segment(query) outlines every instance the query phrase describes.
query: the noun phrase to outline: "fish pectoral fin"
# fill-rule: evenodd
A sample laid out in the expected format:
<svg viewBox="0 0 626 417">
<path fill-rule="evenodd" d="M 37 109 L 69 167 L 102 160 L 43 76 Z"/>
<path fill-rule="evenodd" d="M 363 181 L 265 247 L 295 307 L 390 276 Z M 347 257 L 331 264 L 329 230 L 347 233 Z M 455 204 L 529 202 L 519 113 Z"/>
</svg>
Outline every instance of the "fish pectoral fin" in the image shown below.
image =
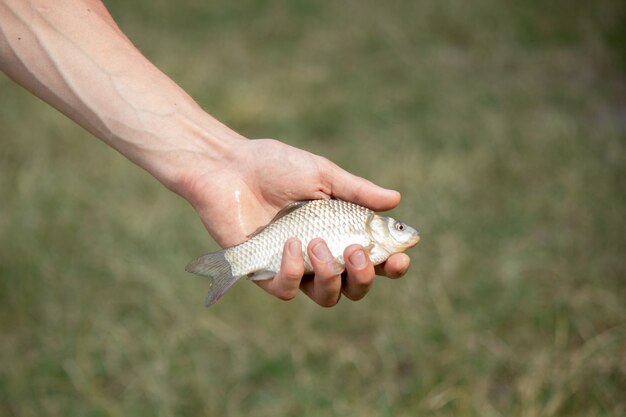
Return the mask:
<svg viewBox="0 0 626 417">
<path fill-rule="evenodd" d="M 257 271 L 253 273 L 248 275 L 248 279 L 253 281 L 257 281 L 270 279 L 274 277 L 276 274 L 276 272 L 267 270 L 263 270 L 261 271 Z"/>
</svg>

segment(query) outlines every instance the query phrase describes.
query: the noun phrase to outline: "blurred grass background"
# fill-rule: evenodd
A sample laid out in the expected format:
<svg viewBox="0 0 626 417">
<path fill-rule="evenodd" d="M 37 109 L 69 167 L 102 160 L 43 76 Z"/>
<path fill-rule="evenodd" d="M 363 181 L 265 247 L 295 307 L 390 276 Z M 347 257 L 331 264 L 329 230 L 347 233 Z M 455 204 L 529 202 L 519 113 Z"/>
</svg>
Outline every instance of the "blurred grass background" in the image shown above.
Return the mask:
<svg viewBox="0 0 626 417">
<path fill-rule="evenodd" d="M 273 137 L 326 156 L 355 173 L 403 193 L 403 201 L 393 214 L 420 228 L 424 240 L 412 253 L 411 272 L 401 281 L 378 280 L 370 295 L 358 304 L 344 300 L 336 309 L 320 309 L 302 295 L 288 304 L 272 298 L 250 284 L 236 285 L 222 302 L 207 310 L 202 306 L 208 281 L 183 272 L 187 260 L 215 246 L 191 208 L 138 168 L 3 77 L 0 82 L 0 410 L 2 416 L 512 416 L 624 416 L 626 412 L 626 93 L 626 19 L 621 2 L 456 0 L 307 2 L 270 0 L 229 2 L 144 0 L 130 2 L 111 0 L 106 3 L 122 28 L 144 53 L 220 120 L 249 137 Z"/>
</svg>

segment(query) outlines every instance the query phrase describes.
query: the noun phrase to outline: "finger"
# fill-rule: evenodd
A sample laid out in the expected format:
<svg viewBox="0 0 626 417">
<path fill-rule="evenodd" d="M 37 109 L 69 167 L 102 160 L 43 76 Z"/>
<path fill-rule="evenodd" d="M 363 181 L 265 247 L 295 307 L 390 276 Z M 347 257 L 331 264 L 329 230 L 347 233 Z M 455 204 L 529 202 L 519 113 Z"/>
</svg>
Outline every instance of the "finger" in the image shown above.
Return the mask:
<svg viewBox="0 0 626 417">
<path fill-rule="evenodd" d="M 337 304 L 341 295 L 341 274 L 344 268 L 336 262 L 332 254 L 323 240 L 318 238 L 311 241 L 307 249 L 315 274 L 314 280 L 302 280 L 301 290 L 322 307 L 331 307 Z"/>
<path fill-rule="evenodd" d="M 368 256 L 360 245 L 351 245 L 344 251 L 344 255 L 347 277 L 342 291 L 345 296 L 354 301 L 359 300 L 365 296 L 373 284 L 375 275 L 374 267 Z"/>
<path fill-rule="evenodd" d="M 410 265 L 410 257 L 404 253 L 397 253 L 389 257 L 386 262 L 376 266 L 375 270 L 377 275 L 387 276 L 388 277 L 394 279 L 402 277 L 407 271 Z"/>
<path fill-rule="evenodd" d="M 304 263 L 302 251 L 302 246 L 300 240 L 296 238 L 291 238 L 284 245 L 280 269 L 273 279 L 269 280 L 254 281 L 260 286 L 271 294 L 283 300 L 291 300 L 296 296 L 304 273 Z"/>
<path fill-rule="evenodd" d="M 400 201 L 400 193 L 396 191 L 383 188 L 363 178 L 354 175 L 344 170 L 328 160 L 329 168 L 323 171 L 323 178 L 331 192 L 331 195 L 337 198 L 365 206 L 376 211 L 382 211 L 389 210 L 397 206 Z"/>
</svg>

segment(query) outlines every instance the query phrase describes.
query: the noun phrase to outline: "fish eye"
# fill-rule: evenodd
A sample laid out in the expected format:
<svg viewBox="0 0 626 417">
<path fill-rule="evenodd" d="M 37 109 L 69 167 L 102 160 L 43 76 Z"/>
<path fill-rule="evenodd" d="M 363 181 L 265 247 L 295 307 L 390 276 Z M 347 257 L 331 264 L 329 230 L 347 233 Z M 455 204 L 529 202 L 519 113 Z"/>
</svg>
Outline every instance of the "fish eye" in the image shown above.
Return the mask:
<svg viewBox="0 0 626 417">
<path fill-rule="evenodd" d="M 404 224 L 400 222 L 396 222 L 394 226 L 396 230 L 401 231 L 403 231 L 405 229 L 405 225 Z"/>
</svg>

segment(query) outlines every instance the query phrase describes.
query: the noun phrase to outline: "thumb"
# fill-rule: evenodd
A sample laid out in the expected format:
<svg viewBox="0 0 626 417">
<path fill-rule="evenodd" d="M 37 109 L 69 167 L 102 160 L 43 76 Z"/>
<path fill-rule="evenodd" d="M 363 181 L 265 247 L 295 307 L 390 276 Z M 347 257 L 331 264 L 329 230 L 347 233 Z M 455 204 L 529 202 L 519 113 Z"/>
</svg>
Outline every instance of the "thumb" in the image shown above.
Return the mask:
<svg viewBox="0 0 626 417">
<path fill-rule="evenodd" d="M 356 176 L 344 170 L 335 164 L 329 161 L 329 169 L 323 171 L 323 179 L 326 185 L 330 190 L 330 196 L 357 204 L 370 208 L 375 211 L 383 211 L 392 209 L 398 205 L 401 197 L 399 192 L 383 188 L 361 177 Z"/>
</svg>

